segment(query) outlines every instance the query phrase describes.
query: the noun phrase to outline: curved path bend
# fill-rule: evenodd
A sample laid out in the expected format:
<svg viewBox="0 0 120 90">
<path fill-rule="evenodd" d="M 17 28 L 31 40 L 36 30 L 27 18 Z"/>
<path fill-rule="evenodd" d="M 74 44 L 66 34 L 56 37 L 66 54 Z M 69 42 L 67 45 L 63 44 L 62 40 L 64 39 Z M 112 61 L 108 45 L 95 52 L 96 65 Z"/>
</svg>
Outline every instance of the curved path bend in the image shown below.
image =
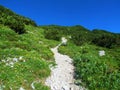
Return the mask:
<svg viewBox="0 0 120 90">
<path fill-rule="evenodd" d="M 69 56 L 60 54 L 58 51 L 58 49 L 60 45 L 59 45 L 56 47 L 51 49 L 54 54 L 55 61 L 57 65 L 54 67 L 49 68 L 51 69 L 51 76 L 47 78 L 46 82 L 44 83 L 52 89 L 50 90 L 85 90 L 81 87 L 78 87 L 78 86 L 74 84 L 74 77 L 73 79 L 74 73 L 74 67 L 72 63 L 72 60 Z"/>
</svg>

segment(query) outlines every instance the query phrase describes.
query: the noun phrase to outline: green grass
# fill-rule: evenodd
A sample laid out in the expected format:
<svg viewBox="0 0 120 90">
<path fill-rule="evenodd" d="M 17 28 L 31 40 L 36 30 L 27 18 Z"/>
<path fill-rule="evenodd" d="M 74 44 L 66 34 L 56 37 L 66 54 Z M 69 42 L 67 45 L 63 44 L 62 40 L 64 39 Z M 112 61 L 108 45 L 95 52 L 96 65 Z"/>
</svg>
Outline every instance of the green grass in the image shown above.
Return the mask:
<svg viewBox="0 0 120 90">
<path fill-rule="evenodd" d="M 35 81 L 34 85 L 36 89 L 37 90 L 50 90 L 49 87 L 45 86 L 44 82 L 46 78 L 50 75 L 50 71 L 49 66 L 51 64 L 55 65 L 53 54 L 50 50 L 50 48 L 54 47 L 60 43 L 58 42 L 53 40 L 49 40 L 45 39 L 44 31 L 41 27 L 25 26 L 25 28 L 27 32 L 24 34 L 19 35 L 9 28 L 2 25 L 0 25 L 0 89 L 3 88 L 6 90 L 10 90 L 12 87 L 12 90 L 17 90 L 21 87 L 22 87 L 27 90 L 31 90 L 31 84 Z M 84 44 L 81 46 L 77 46 L 69 41 L 68 39 L 68 43 L 67 46 L 62 46 L 58 49 L 61 53 L 69 55 L 73 59 L 73 63 L 75 67 L 75 72 L 76 84 L 81 85 L 82 85 L 90 90 L 119 90 L 120 88 L 120 84 L 119 86 L 120 80 L 120 47 L 118 47 L 111 49 L 104 48 L 93 45 L 88 44 Z M 100 57 L 98 53 L 100 50 L 104 50 L 106 52 L 105 56 Z M 82 83 L 80 83 L 80 80 L 82 80 Z"/>
<path fill-rule="evenodd" d="M 44 85 L 44 82 L 45 78 L 49 76 L 50 74 L 49 64 L 54 64 L 54 61 L 53 54 L 50 50 L 50 48 L 55 46 L 59 43 L 55 41 L 51 41 L 44 38 L 44 30 L 40 28 L 31 26 L 26 26 L 27 33 L 19 35 L 12 30 L 7 27 L 0 25 L 0 88 L 4 88 L 6 90 L 10 90 L 11 87 L 12 89 L 13 90 L 17 90 L 21 87 L 22 87 L 27 90 L 31 90 L 31 83 L 35 81 L 41 81 L 36 83 L 35 82 L 35 86 L 36 90 L 49 90 L 49 88 L 48 87 Z M 14 59 L 16 59 L 19 61 L 14 61 Z M 13 62 L 12 63 L 12 64 L 9 63 Z"/>
<path fill-rule="evenodd" d="M 77 46 L 69 42 L 67 46 L 61 46 L 59 50 L 62 53 L 69 55 L 73 58 L 73 62 L 75 67 L 75 74 L 76 82 L 78 85 L 82 85 L 90 90 L 119 90 L 120 88 L 120 84 L 119 86 L 120 80 L 120 51 L 119 53 L 120 48 L 114 49 L 108 49 L 100 47 L 93 45 L 85 44 L 81 46 Z M 101 50 L 105 50 L 106 54 L 106 55 L 101 57 L 98 53 Z M 79 80 L 82 80 L 82 83 L 79 82 Z"/>
</svg>

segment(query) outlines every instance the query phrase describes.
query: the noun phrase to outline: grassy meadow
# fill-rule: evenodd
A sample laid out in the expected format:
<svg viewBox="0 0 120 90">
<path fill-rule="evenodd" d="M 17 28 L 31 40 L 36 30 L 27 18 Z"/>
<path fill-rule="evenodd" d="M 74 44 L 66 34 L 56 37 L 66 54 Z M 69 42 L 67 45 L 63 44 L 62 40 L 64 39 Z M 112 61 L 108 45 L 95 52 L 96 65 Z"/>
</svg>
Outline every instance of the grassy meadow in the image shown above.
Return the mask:
<svg viewBox="0 0 120 90">
<path fill-rule="evenodd" d="M 0 90 L 8 90 L 12 89 L 13 90 L 17 90 L 21 87 L 22 87 L 27 90 L 31 90 L 32 89 L 31 86 L 32 82 L 36 82 L 35 85 L 36 90 L 49 90 L 49 88 L 48 87 L 44 85 L 44 82 L 45 78 L 49 76 L 50 74 L 49 64 L 54 64 L 54 61 L 53 54 L 50 50 L 51 46 L 56 46 L 57 44 L 57 42 L 51 40 L 51 41 L 44 38 L 43 29 L 31 26 L 26 26 L 27 31 L 25 34 L 19 35 L 9 28 L 2 25 L 0 25 Z"/>
</svg>

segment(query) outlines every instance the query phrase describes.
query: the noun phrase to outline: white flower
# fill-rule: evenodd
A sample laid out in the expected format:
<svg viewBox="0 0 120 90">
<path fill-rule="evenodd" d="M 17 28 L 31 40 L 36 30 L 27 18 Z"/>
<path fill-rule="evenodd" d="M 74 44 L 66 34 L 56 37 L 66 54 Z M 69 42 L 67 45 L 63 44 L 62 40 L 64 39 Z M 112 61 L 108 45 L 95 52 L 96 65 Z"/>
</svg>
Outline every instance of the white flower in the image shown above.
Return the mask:
<svg viewBox="0 0 120 90">
<path fill-rule="evenodd" d="M 9 63 L 6 63 L 6 66 L 9 66 Z"/>
<path fill-rule="evenodd" d="M 19 60 L 22 60 L 23 56 L 21 56 L 20 55 Z"/>
<path fill-rule="evenodd" d="M 10 67 L 14 67 L 12 64 Z"/>
<path fill-rule="evenodd" d="M 25 62 L 25 60 L 22 61 Z"/>
</svg>

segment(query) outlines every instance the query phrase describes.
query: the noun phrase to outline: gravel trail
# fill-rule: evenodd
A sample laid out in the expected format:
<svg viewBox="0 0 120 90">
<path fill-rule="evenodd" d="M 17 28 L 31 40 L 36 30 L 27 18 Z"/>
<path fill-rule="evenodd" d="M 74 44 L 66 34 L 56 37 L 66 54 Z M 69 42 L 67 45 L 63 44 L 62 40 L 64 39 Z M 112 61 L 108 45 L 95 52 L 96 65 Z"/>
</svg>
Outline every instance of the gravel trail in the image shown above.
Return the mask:
<svg viewBox="0 0 120 90">
<path fill-rule="evenodd" d="M 55 61 L 57 65 L 55 67 L 51 67 L 51 76 L 47 78 L 46 82 L 44 83 L 52 89 L 50 90 L 85 90 L 81 87 L 78 87 L 78 86 L 74 84 L 74 77 L 73 79 L 74 71 L 74 66 L 72 64 L 72 60 L 69 56 L 60 54 L 58 51 L 58 49 L 60 45 L 59 45 L 56 47 L 51 49 L 54 54 Z"/>
</svg>

